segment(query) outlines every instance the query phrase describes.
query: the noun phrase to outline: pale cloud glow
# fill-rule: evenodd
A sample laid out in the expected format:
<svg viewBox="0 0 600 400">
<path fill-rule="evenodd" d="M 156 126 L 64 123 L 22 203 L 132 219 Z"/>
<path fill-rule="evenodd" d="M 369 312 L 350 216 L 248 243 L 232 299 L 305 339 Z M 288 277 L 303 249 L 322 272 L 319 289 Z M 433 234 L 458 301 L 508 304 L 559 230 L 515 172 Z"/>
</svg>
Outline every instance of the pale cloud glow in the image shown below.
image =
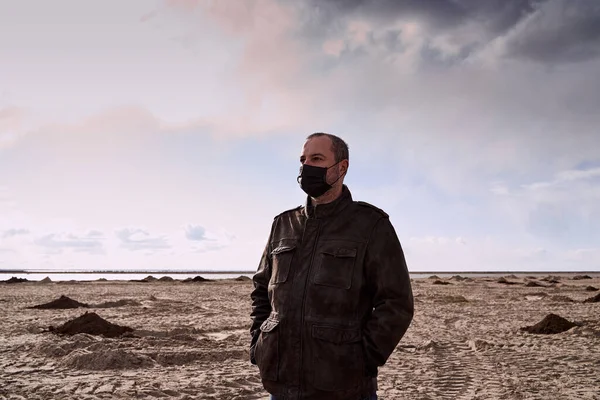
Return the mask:
<svg viewBox="0 0 600 400">
<path fill-rule="evenodd" d="M 372 202 L 389 213 L 407 255 L 410 270 L 600 270 L 600 154 L 598 150 L 600 118 L 600 49 L 598 8 L 585 0 L 509 0 L 502 2 L 459 1 L 420 2 L 247 0 L 237 3 L 202 0 L 81 2 L 74 0 L 36 3 L 35 10 L 21 1 L 0 3 L 0 76 L 11 78 L 0 81 L 0 268 L 111 269 L 256 269 L 274 216 L 305 201 L 296 181 L 298 157 L 305 135 L 319 130 L 341 135 L 350 145 L 350 168 L 346 181 L 356 199 Z"/>
</svg>

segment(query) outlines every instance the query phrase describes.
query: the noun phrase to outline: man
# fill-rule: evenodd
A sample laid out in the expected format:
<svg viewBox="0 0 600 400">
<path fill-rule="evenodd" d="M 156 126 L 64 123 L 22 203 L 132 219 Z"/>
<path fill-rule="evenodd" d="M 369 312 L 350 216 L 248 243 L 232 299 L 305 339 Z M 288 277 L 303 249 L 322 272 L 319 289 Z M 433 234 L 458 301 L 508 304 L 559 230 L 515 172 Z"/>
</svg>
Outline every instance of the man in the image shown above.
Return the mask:
<svg viewBox="0 0 600 400">
<path fill-rule="evenodd" d="M 413 317 L 414 307 L 410 279 L 401 245 L 386 213 L 370 204 L 354 201 L 347 186 L 343 182 L 349 166 L 348 147 L 342 139 L 331 134 L 315 133 L 307 137 L 300 159 L 301 165 L 298 182 L 307 196 L 306 204 L 278 215 L 274 218 L 269 238 L 256 273 L 253 277 L 250 361 L 258 367 L 264 388 L 277 400 L 307 399 L 348 400 L 376 399 L 376 379 L 378 368 L 384 364 L 409 327 Z"/>
</svg>

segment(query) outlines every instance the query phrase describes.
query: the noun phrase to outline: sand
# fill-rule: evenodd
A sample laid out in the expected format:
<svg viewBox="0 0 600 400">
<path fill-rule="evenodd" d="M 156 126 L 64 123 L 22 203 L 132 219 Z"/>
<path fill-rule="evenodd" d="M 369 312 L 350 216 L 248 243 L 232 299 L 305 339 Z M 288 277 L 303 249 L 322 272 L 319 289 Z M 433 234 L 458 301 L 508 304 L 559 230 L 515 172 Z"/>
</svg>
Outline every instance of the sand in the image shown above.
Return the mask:
<svg viewBox="0 0 600 400">
<path fill-rule="evenodd" d="M 151 280 L 144 282 L 25 282 L 0 285 L 0 399 L 244 399 L 266 399 L 256 368 L 248 362 L 250 295 L 253 284 L 246 279 L 202 282 Z M 600 285 L 600 275 L 592 275 L 590 279 L 574 279 L 568 276 L 505 276 L 513 284 L 499 283 L 497 278 L 439 278 L 450 285 L 433 284 L 432 279 L 413 280 L 416 312 L 413 324 L 380 373 L 378 395 L 385 399 L 600 399 L 600 302 L 583 302 L 596 296 L 585 288 Z M 93 329 L 80 333 L 57 334 L 56 327 L 83 327 L 86 321 L 97 327 L 118 326 L 132 328 L 110 338 Z M 89 307 L 37 309 L 29 308 L 57 300 L 64 296 Z M 522 329 L 535 326 L 567 328 L 561 333 L 532 333 Z M 529 281 L 544 282 L 543 286 L 526 285 Z M 568 327 L 557 317 L 563 318 L 574 325 Z M 554 288 L 547 285 L 550 280 L 556 281 Z"/>
</svg>

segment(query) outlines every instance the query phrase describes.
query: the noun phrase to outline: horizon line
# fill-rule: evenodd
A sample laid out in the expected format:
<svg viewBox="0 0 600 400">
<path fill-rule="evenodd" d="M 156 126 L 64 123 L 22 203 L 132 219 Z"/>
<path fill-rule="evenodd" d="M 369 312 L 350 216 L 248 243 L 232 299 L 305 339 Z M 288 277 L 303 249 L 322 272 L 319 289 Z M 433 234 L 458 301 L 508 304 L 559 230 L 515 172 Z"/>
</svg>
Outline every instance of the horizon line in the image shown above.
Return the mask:
<svg viewBox="0 0 600 400">
<path fill-rule="evenodd" d="M 0 273 L 13 273 L 36 274 L 50 273 L 61 274 L 100 274 L 104 273 L 115 274 L 129 274 L 133 273 L 142 274 L 146 273 L 151 274 L 244 274 L 254 274 L 257 270 L 62 270 L 40 269 L 0 269 Z M 409 274 L 503 274 L 523 274 L 527 273 L 536 274 L 549 274 L 553 273 L 570 274 L 593 273 L 600 273 L 600 270 L 563 271 L 551 270 L 508 270 L 498 271 L 480 270 L 458 271 L 409 271 Z"/>
</svg>

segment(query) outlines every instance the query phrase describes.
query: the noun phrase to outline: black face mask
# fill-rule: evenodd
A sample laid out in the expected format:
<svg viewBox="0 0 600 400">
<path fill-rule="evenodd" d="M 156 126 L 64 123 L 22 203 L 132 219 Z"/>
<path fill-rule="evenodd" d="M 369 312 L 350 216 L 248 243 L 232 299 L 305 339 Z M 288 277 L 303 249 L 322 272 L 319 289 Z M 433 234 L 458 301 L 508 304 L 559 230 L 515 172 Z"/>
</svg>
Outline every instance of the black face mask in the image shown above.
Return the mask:
<svg viewBox="0 0 600 400">
<path fill-rule="evenodd" d="M 318 198 L 324 194 L 333 187 L 329 184 L 326 182 L 327 170 L 340 163 L 339 162 L 329 167 L 318 167 L 305 164 L 300 167 L 300 174 L 297 178 L 297 180 L 304 192 L 313 198 Z M 341 175 L 336 180 L 334 183 L 340 179 Z"/>
</svg>

